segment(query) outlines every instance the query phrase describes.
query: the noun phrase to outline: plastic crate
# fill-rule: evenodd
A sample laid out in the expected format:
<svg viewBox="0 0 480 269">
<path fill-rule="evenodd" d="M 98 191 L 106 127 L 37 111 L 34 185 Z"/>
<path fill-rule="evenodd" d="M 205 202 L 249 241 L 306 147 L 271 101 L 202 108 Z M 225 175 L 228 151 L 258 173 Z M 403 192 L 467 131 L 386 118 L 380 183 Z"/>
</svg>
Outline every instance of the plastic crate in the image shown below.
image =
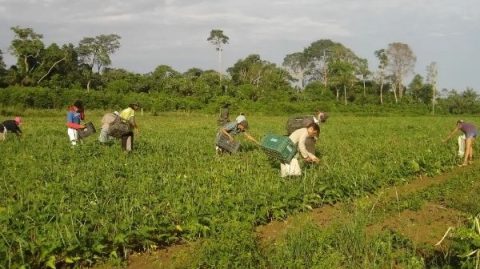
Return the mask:
<svg viewBox="0 0 480 269">
<path fill-rule="evenodd" d="M 289 163 L 296 154 L 297 153 L 297 149 L 294 143 L 290 139 L 289 137 L 285 136 L 271 134 L 267 134 L 266 136 L 262 138 L 261 143 L 262 148 L 268 156 L 272 157 L 281 161 Z"/>
<path fill-rule="evenodd" d="M 230 141 L 228 137 L 221 133 L 218 133 L 216 138 L 215 145 L 226 151 L 230 153 L 236 153 L 240 146 L 240 143 L 237 141 Z"/>
</svg>

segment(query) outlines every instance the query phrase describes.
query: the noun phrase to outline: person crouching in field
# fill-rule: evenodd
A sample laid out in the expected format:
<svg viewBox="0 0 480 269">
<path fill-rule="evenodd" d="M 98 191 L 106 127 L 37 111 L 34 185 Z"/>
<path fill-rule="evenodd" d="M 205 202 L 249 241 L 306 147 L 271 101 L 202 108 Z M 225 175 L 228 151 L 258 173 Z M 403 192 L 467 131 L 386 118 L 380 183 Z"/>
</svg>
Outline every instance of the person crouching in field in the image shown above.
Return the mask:
<svg viewBox="0 0 480 269">
<path fill-rule="evenodd" d="M 76 100 L 73 105 L 68 108 L 67 117 L 67 132 L 71 143 L 74 147 L 76 145 L 80 138 L 78 134 L 78 131 L 84 129 L 85 127 L 84 125 L 80 124 L 81 121 L 85 119 L 83 102 L 79 100 Z"/>
<path fill-rule="evenodd" d="M 478 133 L 477 129 L 474 124 L 464 122 L 463 120 L 458 120 L 457 123 L 456 127 L 448 136 L 443 142 L 447 142 L 457 131 L 462 131 L 465 135 L 465 148 L 464 159 L 463 163 L 458 166 L 465 166 L 472 163 L 473 161 L 473 147 L 475 140 L 476 137 Z"/>
<path fill-rule="evenodd" d="M 328 114 L 326 112 L 318 111 L 314 115 L 306 116 L 298 116 L 289 118 L 286 125 L 287 135 L 291 135 L 295 130 L 306 127 L 311 123 L 315 123 L 320 126 L 320 124 L 325 123 L 328 118 Z M 314 137 L 308 137 L 305 142 L 306 148 L 310 153 L 315 154 L 315 145 L 318 139 L 318 136 Z"/>
<path fill-rule="evenodd" d="M 138 133 L 138 126 L 135 119 L 135 112 L 140 108 L 140 104 L 134 103 L 129 105 L 129 107 L 121 111 L 118 117 L 111 123 L 108 129 L 108 135 L 121 139 L 122 149 L 126 152 L 130 152 L 133 150 L 134 130 Z"/>
<path fill-rule="evenodd" d="M 292 176 L 301 176 L 301 171 L 298 160 L 300 154 L 305 162 L 314 163 L 319 163 L 320 160 L 311 152 L 307 150 L 307 144 L 308 139 L 314 138 L 318 136 L 320 129 L 318 124 L 311 122 L 307 127 L 298 129 L 293 132 L 289 137 L 292 142 L 296 145 L 299 153 L 292 159 L 290 163 L 282 163 L 280 169 L 281 167 L 281 177 Z"/>
<path fill-rule="evenodd" d="M 234 140 L 234 136 L 239 134 L 244 133 L 246 138 L 251 141 L 257 144 L 259 144 L 259 143 L 256 139 L 246 132 L 249 126 L 247 121 L 245 120 L 244 120 L 240 122 L 234 121 L 226 124 L 222 127 L 219 130 L 216 137 L 216 146 L 215 146 L 217 154 L 222 153 L 226 150 L 222 148 L 219 142 L 219 141 L 222 137 L 220 136 L 223 136 L 233 142 Z"/>
<path fill-rule="evenodd" d="M 21 125 L 22 121 L 21 117 L 18 117 L 18 116 L 13 119 L 15 120 L 7 120 L 1 123 L 0 126 L 0 138 L 2 141 L 6 139 L 6 136 L 8 132 L 15 133 L 19 138 L 22 134 L 22 132 L 19 126 Z"/>
<path fill-rule="evenodd" d="M 100 143 L 106 143 L 114 138 L 113 137 L 109 136 L 109 129 L 111 125 L 119 116 L 119 112 L 115 111 L 112 113 L 107 113 L 102 117 L 101 121 L 102 125 L 100 133 L 98 139 Z"/>
</svg>

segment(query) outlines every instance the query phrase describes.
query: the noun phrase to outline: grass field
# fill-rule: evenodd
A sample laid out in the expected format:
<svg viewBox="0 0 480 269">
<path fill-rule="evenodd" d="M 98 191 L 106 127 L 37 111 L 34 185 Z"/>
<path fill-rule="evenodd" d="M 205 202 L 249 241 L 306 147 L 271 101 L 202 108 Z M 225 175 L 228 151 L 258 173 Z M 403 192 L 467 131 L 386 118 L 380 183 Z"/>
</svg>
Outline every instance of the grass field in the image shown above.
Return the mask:
<svg viewBox="0 0 480 269">
<path fill-rule="evenodd" d="M 321 205 L 345 201 L 371 193 L 382 187 L 406 181 L 418 174 L 437 175 L 457 164 L 455 138 L 448 145 L 440 142 L 454 127 L 456 117 L 362 117 L 334 115 L 322 126 L 317 150 L 321 157 L 320 165 L 304 167 L 304 175 L 298 178 L 283 179 L 279 177 L 279 163 L 269 159 L 259 148 L 240 137 L 242 144 L 241 151 L 235 155 L 216 156 L 213 146 L 216 129 L 215 116 L 193 113 L 168 113 L 157 116 L 137 116 L 141 134 L 135 138 L 135 151 L 128 155 L 122 152 L 117 140 L 112 146 L 100 146 L 95 137 L 90 137 L 73 149 L 68 142 L 63 113 L 42 113 L 42 116 L 25 116 L 23 128 L 25 135 L 21 140 L 11 136 L 0 144 L 0 187 L 0 268 L 36 268 L 61 266 L 88 265 L 104 259 L 120 260 L 133 251 L 151 250 L 183 240 L 194 240 L 201 237 L 212 238 L 222 242 L 225 252 L 235 253 L 235 258 L 221 255 L 215 247 L 206 248 L 210 263 L 198 261 L 204 268 L 258 268 L 283 264 L 282 260 L 265 261 L 258 252 L 255 240 L 250 234 L 255 226 Z M 276 117 L 248 115 L 252 135 L 258 139 L 267 133 L 283 134 L 287 117 Z M 319 239 L 310 248 L 323 244 L 321 240 L 339 240 L 324 235 L 307 224 L 305 229 Z M 344 265 L 342 257 L 334 253 L 324 265 Z M 97 111 L 86 116 L 98 127 L 102 115 Z M 355 235 L 355 227 L 353 223 L 347 232 Z M 304 268 L 293 264 L 290 268 Z"/>
</svg>

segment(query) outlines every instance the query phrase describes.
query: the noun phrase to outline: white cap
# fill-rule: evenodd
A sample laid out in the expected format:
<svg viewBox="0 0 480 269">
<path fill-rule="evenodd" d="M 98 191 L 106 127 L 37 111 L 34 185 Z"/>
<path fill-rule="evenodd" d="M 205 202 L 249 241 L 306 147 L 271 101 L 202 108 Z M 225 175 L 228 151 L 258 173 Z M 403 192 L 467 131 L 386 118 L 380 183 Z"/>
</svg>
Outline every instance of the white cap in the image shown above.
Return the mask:
<svg viewBox="0 0 480 269">
<path fill-rule="evenodd" d="M 243 122 L 241 121 L 246 121 L 246 117 L 244 115 L 240 115 L 236 117 L 235 121 L 238 123 Z"/>
</svg>

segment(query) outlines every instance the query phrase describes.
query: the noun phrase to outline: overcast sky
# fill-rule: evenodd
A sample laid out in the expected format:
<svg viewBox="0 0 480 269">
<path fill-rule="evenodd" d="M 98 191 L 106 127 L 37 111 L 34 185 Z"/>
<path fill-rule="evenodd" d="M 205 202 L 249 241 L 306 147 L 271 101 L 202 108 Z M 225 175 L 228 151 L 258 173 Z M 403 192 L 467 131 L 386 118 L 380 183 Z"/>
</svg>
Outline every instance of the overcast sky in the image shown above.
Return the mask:
<svg viewBox="0 0 480 269">
<path fill-rule="evenodd" d="M 114 33 L 121 36 L 121 47 L 112 57 L 112 67 L 123 68 L 134 72 L 145 73 L 153 71 L 156 66 L 164 64 L 182 72 L 192 67 L 204 69 L 217 69 L 216 50 L 206 41 L 211 29 L 222 29 L 231 40 L 224 50 L 224 67 L 229 68 L 238 60 L 252 54 L 258 54 L 265 60 L 281 65 L 285 55 L 302 50 L 316 40 L 329 39 L 341 43 L 353 51 L 360 57 L 368 59 L 371 70 L 376 70 L 377 61 L 373 53 L 393 42 L 401 42 L 409 45 L 417 57 L 416 72 L 425 77 L 426 66 L 433 61 L 437 62 L 439 74 L 439 87 L 460 90 L 470 87 L 480 91 L 480 0 L 216 0 L 70 0 L 0 0 L 0 48 L 4 53 L 5 62 L 10 66 L 14 61 L 7 51 L 13 36 L 10 26 L 31 27 L 37 32 L 44 35 L 44 43 L 48 45 L 54 42 L 58 44 L 72 43 L 76 46 L 82 38 Z"/>
</svg>

